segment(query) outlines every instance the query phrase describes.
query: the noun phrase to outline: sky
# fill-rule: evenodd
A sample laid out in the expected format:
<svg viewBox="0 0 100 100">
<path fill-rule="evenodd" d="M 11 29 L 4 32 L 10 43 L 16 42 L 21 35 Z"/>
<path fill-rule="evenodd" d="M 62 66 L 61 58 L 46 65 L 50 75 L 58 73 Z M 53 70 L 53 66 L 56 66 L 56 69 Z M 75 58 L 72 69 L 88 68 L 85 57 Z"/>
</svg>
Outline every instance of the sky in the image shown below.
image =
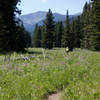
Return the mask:
<svg viewBox="0 0 100 100">
<path fill-rule="evenodd" d="M 51 9 L 53 13 L 58 12 L 56 13 L 66 14 L 66 11 L 68 8 L 69 12 L 70 15 L 82 12 L 83 8 L 84 5 L 86 1 L 90 2 L 88 1 L 90 0 L 21 0 L 20 6 L 18 6 L 21 11 L 22 9 L 22 15 L 32 13 L 39 11 L 48 11 L 49 7 Z"/>
</svg>

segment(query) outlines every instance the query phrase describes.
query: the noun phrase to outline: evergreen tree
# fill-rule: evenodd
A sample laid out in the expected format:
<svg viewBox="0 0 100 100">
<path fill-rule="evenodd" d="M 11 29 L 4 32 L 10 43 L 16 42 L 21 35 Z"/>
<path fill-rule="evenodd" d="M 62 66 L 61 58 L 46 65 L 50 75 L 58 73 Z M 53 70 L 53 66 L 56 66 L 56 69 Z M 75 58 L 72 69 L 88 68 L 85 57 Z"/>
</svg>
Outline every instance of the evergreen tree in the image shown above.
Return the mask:
<svg viewBox="0 0 100 100">
<path fill-rule="evenodd" d="M 32 43 L 33 47 L 41 47 L 41 40 L 42 38 L 41 29 L 38 25 L 37 23 L 35 29 L 32 40 L 33 42 Z"/>
<path fill-rule="evenodd" d="M 7 26 L 6 26 L 2 17 L 0 13 L 0 52 L 4 53 L 9 51 L 10 50 L 9 39 L 10 32 L 8 30 Z"/>
<path fill-rule="evenodd" d="M 91 49 L 91 43 L 90 39 L 93 32 L 93 28 L 92 19 L 91 19 L 93 15 L 92 14 L 91 4 L 89 2 L 89 5 L 86 1 L 86 4 L 85 4 L 82 16 L 82 22 L 83 30 L 83 34 L 82 47 L 87 49 Z"/>
<path fill-rule="evenodd" d="M 41 27 L 41 47 L 44 48 L 44 39 L 43 36 L 44 38 L 45 29 L 45 25 L 44 25 L 42 26 Z"/>
<path fill-rule="evenodd" d="M 63 23 L 62 22 L 58 22 L 56 25 L 56 38 L 55 36 L 56 40 L 55 38 L 56 42 L 56 47 L 61 47 L 62 45 L 62 39 L 63 31 L 64 27 L 63 29 Z"/>
<path fill-rule="evenodd" d="M 74 49 L 76 44 L 75 43 L 76 36 L 75 38 L 76 30 L 76 21 L 73 17 L 72 19 L 71 26 L 71 32 L 70 33 L 72 37 L 71 42 L 72 49 L 73 47 Z"/>
<path fill-rule="evenodd" d="M 62 38 L 62 45 L 63 47 L 67 47 L 68 45 L 68 38 L 67 40 L 68 37 L 70 25 L 69 27 L 69 18 L 68 11 L 67 9 L 67 14 L 65 24 L 64 32 Z"/>
<path fill-rule="evenodd" d="M 25 48 L 31 47 L 31 42 L 32 44 L 31 40 L 31 36 L 29 32 L 25 30 Z"/>
<path fill-rule="evenodd" d="M 44 22 L 45 32 L 44 30 L 42 37 L 43 35 L 42 39 L 43 47 L 46 49 L 52 49 L 53 47 L 54 36 L 55 28 L 55 23 L 53 19 L 54 19 L 51 9 L 50 11 L 50 8 L 46 16 L 46 20 Z"/>
<path fill-rule="evenodd" d="M 17 26 L 16 34 L 17 32 L 16 37 L 16 51 L 20 52 L 18 51 L 24 51 L 24 48 L 27 48 L 31 46 L 31 38 L 30 33 L 26 31 L 22 23 L 21 25 Z"/>
<path fill-rule="evenodd" d="M 23 25 L 19 26 L 17 26 L 16 35 L 16 45 L 15 43 L 16 47 L 16 51 L 20 52 L 18 51 L 24 51 L 25 45 L 25 30 Z"/>
<path fill-rule="evenodd" d="M 73 37 L 71 33 L 70 24 L 69 16 L 68 11 L 67 9 L 66 23 L 64 24 L 66 24 L 65 29 L 65 31 L 62 38 L 62 46 L 64 47 L 68 47 L 71 52 L 73 49 L 72 41 L 73 43 L 72 37 Z"/>
<path fill-rule="evenodd" d="M 92 34 L 91 37 L 91 49 L 93 50 L 100 51 L 100 0 L 91 0 L 93 1 L 92 5 L 93 13 L 93 18 L 92 16 L 93 24 L 92 22 L 93 26 L 93 30 L 94 29 Z"/>
<path fill-rule="evenodd" d="M 79 15 L 75 21 L 75 42 L 74 40 L 75 46 L 76 48 L 80 48 L 81 46 L 81 42 L 83 38 L 82 29 L 81 17 Z"/>
<path fill-rule="evenodd" d="M 2 18 L 3 22 L 3 24 L 6 28 L 6 30 L 5 28 L 3 32 L 2 30 L 3 26 L 2 27 L 1 21 L 0 25 L 2 28 L 0 28 L 0 33 L 4 34 L 3 35 L 2 42 L 1 41 L 0 45 L 1 43 L 0 48 L 2 48 L 2 51 L 8 51 L 7 49 L 8 47 L 10 52 L 11 51 L 16 50 L 16 19 L 15 21 L 16 18 L 15 17 L 18 12 L 19 14 L 19 11 L 16 5 L 18 4 L 19 0 L 12 0 L 6 1 L 8 0 L 2 0 L 4 1 L 0 1 L 0 14 L 1 18 L 0 19 Z M 4 50 L 4 46 L 3 48 L 2 45 L 3 47 L 2 43 L 4 43 L 5 41 L 5 47 L 6 47 L 5 50 Z M 8 35 L 5 34 L 10 34 Z M 6 38 L 6 42 L 5 40 Z"/>
</svg>

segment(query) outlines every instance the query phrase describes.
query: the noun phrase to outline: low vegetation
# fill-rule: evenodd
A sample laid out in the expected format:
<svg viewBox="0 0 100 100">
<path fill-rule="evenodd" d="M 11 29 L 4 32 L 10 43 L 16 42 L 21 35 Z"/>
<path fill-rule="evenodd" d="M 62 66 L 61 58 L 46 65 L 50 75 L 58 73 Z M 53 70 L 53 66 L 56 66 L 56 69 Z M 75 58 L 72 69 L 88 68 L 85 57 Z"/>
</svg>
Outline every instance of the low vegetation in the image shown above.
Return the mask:
<svg viewBox="0 0 100 100">
<path fill-rule="evenodd" d="M 30 52 L 23 54 L 21 54 L 13 53 L 9 62 L 7 59 L 4 63 L 5 57 L 4 55 L 0 55 L 0 100 L 43 100 L 50 94 L 61 91 L 62 95 L 62 100 L 100 100 L 100 53 L 98 52 L 94 52 L 86 50 L 82 50 L 78 49 L 74 50 L 74 52 L 70 52 L 67 54 L 64 49 L 56 49 L 58 48 L 51 50 L 37 49 L 33 48 L 35 49 L 31 49 L 27 50 Z M 24 57 L 28 59 L 17 59 L 20 58 L 24 58 Z"/>
</svg>

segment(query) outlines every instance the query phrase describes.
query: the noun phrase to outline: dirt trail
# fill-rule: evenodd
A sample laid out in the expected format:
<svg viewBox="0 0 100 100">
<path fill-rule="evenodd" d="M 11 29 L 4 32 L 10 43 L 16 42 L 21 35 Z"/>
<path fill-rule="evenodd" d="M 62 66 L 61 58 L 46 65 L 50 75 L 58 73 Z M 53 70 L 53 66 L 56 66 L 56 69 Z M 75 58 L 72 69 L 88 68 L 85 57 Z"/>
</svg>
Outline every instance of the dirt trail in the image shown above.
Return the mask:
<svg viewBox="0 0 100 100">
<path fill-rule="evenodd" d="M 53 94 L 49 96 L 47 100 L 60 100 L 61 94 L 62 93 L 55 93 L 57 94 Z"/>
</svg>

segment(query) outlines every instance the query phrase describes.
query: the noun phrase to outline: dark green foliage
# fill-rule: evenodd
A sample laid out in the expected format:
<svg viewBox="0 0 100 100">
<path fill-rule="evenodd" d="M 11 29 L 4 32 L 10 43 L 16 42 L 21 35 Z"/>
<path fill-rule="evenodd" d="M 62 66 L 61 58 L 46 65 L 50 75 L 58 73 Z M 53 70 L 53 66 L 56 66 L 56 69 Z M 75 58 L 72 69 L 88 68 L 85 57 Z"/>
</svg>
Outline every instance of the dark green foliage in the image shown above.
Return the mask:
<svg viewBox="0 0 100 100">
<path fill-rule="evenodd" d="M 62 38 L 64 27 L 63 28 L 63 23 L 62 22 L 58 22 L 56 25 L 56 37 L 55 38 L 56 42 L 55 40 L 56 47 L 62 47 Z"/>
<path fill-rule="evenodd" d="M 16 50 L 19 51 L 23 51 L 25 46 L 24 33 L 24 27 L 22 26 L 17 26 L 17 30 L 16 39 Z"/>
<path fill-rule="evenodd" d="M 73 42 L 72 44 L 73 40 L 73 37 L 71 33 L 71 29 L 69 17 L 68 10 L 67 10 L 66 23 L 64 24 L 66 24 L 64 33 L 62 39 L 62 46 L 64 47 L 68 47 L 70 52 L 71 51 L 73 50 Z"/>
<path fill-rule="evenodd" d="M 93 17 L 92 12 L 91 5 L 86 2 L 86 4 L 85 4 L 82 16 L 82 23 L 83 29 L 82 27 L 83 31 L 83 35 L 84 37 L 82 43 L 82 47 L 88 49 L 92 48 L 91 47 L 91 41 L 90 40 L 91 34 L 93 31 L 92 27 L 93 29 L 92 24 L 92 15 Z"/>
<path fill-rule="evenodd" d="M 26 46 L 27 48 L 30 44 L 31 40 L 31 38 L 28 32 L 24 29 L 23 25 L 20 25 L 20 22 L 23 23 L 20 21 L 18 21 L 20 20 L 16 18 L 16 14 L 20 14 L 20 12 L 17 7 L 18 2 L 20 2 L 20 0 L 12 0 L 6 1 L 8 0 L 2 0 L 4 1 L 0 1 L 0 50 L 2 53 L 5 52 L 19 51 L 23 51 Z"/>
<path fill-rule="evenodd" d="M 23 31 L 25 31 L 24 36 L 25 34 L 25 48 L 31 47 L 31 42 L 32 44 L 31 40 L 31 36 L 29 32 L 25 30 Z"/>
<path fill-rule="evenodd" d="M 0 52 L 4 53 L 9 51 L 10 49 L 9 41 L 10 43 L 9 38 L 10 38 L 9 35 L 10 37 L 10 32 L 8 31 L 8 27 L 6 26 L 2 17 L 0 13 Z"/>
<path fill-rule="evenodd" d="M 17 30 L 16 39 L 16 51 L 24 51 L 24 48 L 27 48 L 31 46 L 31 38 L 30 33 L 26 31 L 23 25 L 19 26 L 17 26 Z"/>
<path fill-rule="evenodd" d="M 32 37 L 32 46 L 35 47 L 41 47 L 41 43 L 42 35 L 41 27 L 40 27 L 36 24 L 35 30 Z"/>
<path fill-rule="evenodd" d="M 80 48 L 81 46 L 81 42 L 83 38 L 82 28 L 81 17 L 79 15 L 75 21 L 75 37 L 72 38 L 74 39 L 75 38 L 74 44 L 75 42 L 75 48 Z"/>
<path fill-rule="evenodd" d="M 68 45 L 68 38 L 67 40 L 68 37 L 70 25 L 69 27 L 69 17 L 68 12 L 67 10 L 67 15 L 65 24 L 66 26 L 65 25 L 64 32 L 62 38 L 62 45 L 63 47 L 67 47 Z"/>
<path fill-rule="evenodd" d="M 91 3 L 88 4 L 88 3 L 85 4 L 84 9 L 82 16 L 82 20 L 83 28 L 84 37 L 82 42 L 82 46 L 87 49 L 99 51 L 100 49 L 100 0 L 91 0 L 93 1 L 91 5 Z"/>
<path fill-rule="evenodd" d="M 1 19 L 0 26 L 1 26 L 0 29 L 0 35 L 3 35 L 0 37 L 1 39 L 0 38 L 1 42 L 0 40 L 0 46 L 1 52 L 5 51 L 6 52 L 11 51 L 15 51 L 17 49 L 16 46 L 16 39 L 17 31 L 16 33 L 17 29 L 17 25 L 16 27 L 17 20 L 16 22 L 15 19 L 16 13 L 17 15 L 20 11 L 16 8 L 18 7 L 16 6 L 19 1 L 20 0 L 12 0 L 6 1 L 8 0 L 2 0 L 4 1 L 0 1 L 0 21 Z M 4 44 L 2 43 L 5 43 L 5 47 L 3 46 Z"/>
<path fill-rule="evenodd" d="M 42 38 L 42 42 L 43 48 L 48 49 L 52 49 L 53 47 L 53 45 L 54 41 L 53 43 L 54 39 L 55 25 L 55 23 L 53 19 L 54 19 L 51 9 L 50 11 L 50 8 L 46 16 L 46 20 L 44 22 L 45 31 L 43 33 Z"/>
<path fill-rule="evenodd" d="M 93 26 L 94 29 L 93 32 L 91 35 L 91 49 L 93 50 L 100 51 L 100 0 L 91 0 L 94 2 L 92 4 L 93 8 L 92 6 L 93 12 L 92 10 L 93 14 L 93 18 L 92 16 L 93 24 L 92 22 Z"/>
<path fill-rule="evenodd" d="M 70 33 L 72 38 L 71 39 L 71 44 L 72 48 L 75 48 L 75 41 L 76 37 L 75 39 L 76 29 L 76 21 L 73 17 L 72 20 L 71 25 L 71 29 Z"/>
</svg>

